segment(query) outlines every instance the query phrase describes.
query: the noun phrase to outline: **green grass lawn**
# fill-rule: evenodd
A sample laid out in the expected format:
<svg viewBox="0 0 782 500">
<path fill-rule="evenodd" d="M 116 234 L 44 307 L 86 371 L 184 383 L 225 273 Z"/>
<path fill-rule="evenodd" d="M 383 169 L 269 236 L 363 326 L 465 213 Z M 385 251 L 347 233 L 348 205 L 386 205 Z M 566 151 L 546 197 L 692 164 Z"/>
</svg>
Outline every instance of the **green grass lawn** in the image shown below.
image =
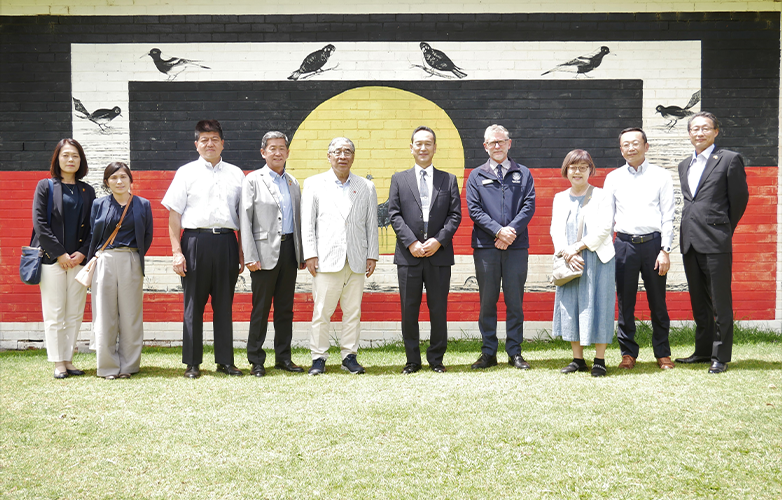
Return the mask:
<svg viewBox="0 0 782 500">
<path fill-rule="evenodd" d="M 8 498 L 226 498 L 467 499 L 500 498 L 782 498 L 782 343 L 773 333 L 740 330 L 728 373 L 707 375 L 707 365 L 679 366 L 665 373 L 657 368 L 649 343 L 648 325 L 640 325 L 641 357 L 634 371 L 617 371 L 620 354 L 616 343 L 607 350 L 608 376 L 597 380 L 584 373 L 564 375 L 558 371 L 571 360 L 569 345 L 561 341 L 526 343 L 523 353 L 534 369 L 523 373 L 504 364 L 477 374 L 468 367 L 479 355 L 478 341 L 452 341 L 444 361 L 450 372 L 436 375 L 427 369 L 407 377 L 400 374 L 405 352 L 400 345 L 359 351 L 368 374 L 356 377 L 340 370 L 337 351 L 333 351 L 324 376 L 312 377 L 269 369 L 266 378 L 215 375 L 212 352 L 206 352 L 200 380 L 184 380 L 180 349 L 145 348 L 141 373 L 128 380 L 108 381 L 95 377 L 95 355 L 78 354 L 73 361 L 89 375 L 55 381 L 44 351 L 0 352 L 0 494 Z M 692 331 L 676 329 L 671 336 L 674 358 L 692 354 Z M 293 361 L 309 367 L 309 352 L 295 349 Z M 236 350 L 237 365 L 246 370 L 245 352 Z"/>
</svg>

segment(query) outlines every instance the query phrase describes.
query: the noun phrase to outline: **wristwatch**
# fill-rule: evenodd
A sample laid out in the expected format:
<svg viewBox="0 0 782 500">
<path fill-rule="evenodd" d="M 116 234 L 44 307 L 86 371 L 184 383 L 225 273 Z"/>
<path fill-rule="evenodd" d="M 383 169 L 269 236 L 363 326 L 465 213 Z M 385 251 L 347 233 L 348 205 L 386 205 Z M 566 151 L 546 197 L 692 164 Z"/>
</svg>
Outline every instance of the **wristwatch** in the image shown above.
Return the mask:
<svg viewBox="0 0 782 500">
<path fill-rule="evenodd" d="M 661 247 L 661 250 L 667 254 L 670 254 L 671 250 L 671 247 L 669 246 L 665 247 Z"/>
</svg>

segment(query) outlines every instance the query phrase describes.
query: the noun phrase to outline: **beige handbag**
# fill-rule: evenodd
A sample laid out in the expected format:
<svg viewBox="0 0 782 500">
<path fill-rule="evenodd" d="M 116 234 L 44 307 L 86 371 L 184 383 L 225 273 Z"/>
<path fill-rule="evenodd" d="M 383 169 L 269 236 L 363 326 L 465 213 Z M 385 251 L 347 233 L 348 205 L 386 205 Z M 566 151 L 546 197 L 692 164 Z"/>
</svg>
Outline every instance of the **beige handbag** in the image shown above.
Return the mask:
<svg viewBox="0 0 782 500">
<path fill-rule="evenodd" d="M 94 272 L 98 259 L 101 255 L 104 249 L 113 242 L 117 235 L 129 207 L 132 201 L 133 195 L 131 194 L 120 219 L 120 220 L 112 233 L 105 243 L 79 272 L 75 278 L 75 280 L 84 286 L 89 288 L 91 286 Z"/>
</svg>

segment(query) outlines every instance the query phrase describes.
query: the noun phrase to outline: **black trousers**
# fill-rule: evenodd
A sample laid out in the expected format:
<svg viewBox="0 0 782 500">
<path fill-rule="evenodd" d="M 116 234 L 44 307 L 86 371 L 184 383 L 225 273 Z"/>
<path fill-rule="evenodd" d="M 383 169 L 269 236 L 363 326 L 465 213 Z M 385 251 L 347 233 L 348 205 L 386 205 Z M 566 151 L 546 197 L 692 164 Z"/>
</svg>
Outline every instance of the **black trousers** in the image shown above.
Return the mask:
<svg viewBox="0 0 782 500">
<path fill-rule="evenodd" d="M 413 266 L 398 265 L 398 276 L 402 316 L 402 336 L 408 363 L 421 364 L 419 316 L 422 299 L 422 288 L 426 284 L 426 294 L 431 328 L 430 339 L 430 345 L 426 354 L 427 360 L 430 366 L 441 364 L 447 348 L 447 301 L 450 284 L 451 266 L 435 266 L 431 264 L 429 258 L 422 258 L 420 264 Z"/>
<path fill-rule="evenodd" d="M 250 363 L 264 365 L 266 354 L 263 348 L 267 333 L 270 310 L 273 302 L 274 306 L 273 322 L 274 326 L 274 346 L 276 362 L 291 360 L 291 346 L 294 296 L 298 265 L 296 260 L 294 240 L 290 237 L 280 243 L 280 255 L 276 266 L 272 269 L 263 269 L 251 272 L 252 305 L 247 346 L 247 356 Z"/>
<path fill-rule="evenodd" d="M 658 358 L 670 356 L 669 335 L 670 322 L 666 302 L 666 276 L 660 276 L 654 267 L 661 248 L 661 238 L 658 232 L 651 240 L 637 244 L 625 240 L 626 236 L 618 233 L 614 243 L 616 254 L 616 285 L 618 304 L 618 328 L 617 335 L 622 355 L 629 355 L 637 359 L 640 349 L 634 339 L 636 331 L 634 311 L 638 289 L 639 272 L 644 284 L 650 309 L 653 334 L 652 340 L 654 355 Z"/>
<path fill-rule="evenodd" d="M 184 293 L 183 348 L 182 360 L 186 365 L 201 364 L 203 360 L 203 317 L 205 306 L 210 296 L 213 314 L 215 364 L 234 365 L 233 341 L 232 306 L 235 288 L 239 272 L 239 257 L 237 240 L 234 232 L 215 234 L 190 230 L 185 230 L 182 235 L 181 246 L 186 262 L 186 275 L 181 279 Z"/>
<path fill-rule="evenodd" d="M 731 361 L 733 340 L 732 279 L 732 253 L 703 254 L 692 249 L 683 255 L 683 262 L 689 290 L 694 319 L 696 324 L 695 337 L 695 356 L 709 356 L 715 361 L 726 363 Z"/>
</svg>

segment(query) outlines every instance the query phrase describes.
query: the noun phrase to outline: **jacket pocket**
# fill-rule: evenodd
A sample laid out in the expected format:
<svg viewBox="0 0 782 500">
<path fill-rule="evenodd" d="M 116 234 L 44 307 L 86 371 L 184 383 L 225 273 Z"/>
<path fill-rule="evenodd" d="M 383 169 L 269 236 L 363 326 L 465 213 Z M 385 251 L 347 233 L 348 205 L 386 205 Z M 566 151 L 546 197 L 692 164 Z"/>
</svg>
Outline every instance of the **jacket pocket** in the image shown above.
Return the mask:
<svg viewBox="0 0 782 500">
<path fill-rule="evenodd" d="M 710 215 L 706 216 L 706 223 L 710 225 L 714 225 L 729 224 L 730 222 L 729 218 L 723 214 L 717 215 Z"/>
<path fill-rule="evenodd" d="M 268 232 L 266 231 L 259 231 L 253 233 L 253 236 L 255 240 L 264 240 L 268 238 Z"/>
</svg>

